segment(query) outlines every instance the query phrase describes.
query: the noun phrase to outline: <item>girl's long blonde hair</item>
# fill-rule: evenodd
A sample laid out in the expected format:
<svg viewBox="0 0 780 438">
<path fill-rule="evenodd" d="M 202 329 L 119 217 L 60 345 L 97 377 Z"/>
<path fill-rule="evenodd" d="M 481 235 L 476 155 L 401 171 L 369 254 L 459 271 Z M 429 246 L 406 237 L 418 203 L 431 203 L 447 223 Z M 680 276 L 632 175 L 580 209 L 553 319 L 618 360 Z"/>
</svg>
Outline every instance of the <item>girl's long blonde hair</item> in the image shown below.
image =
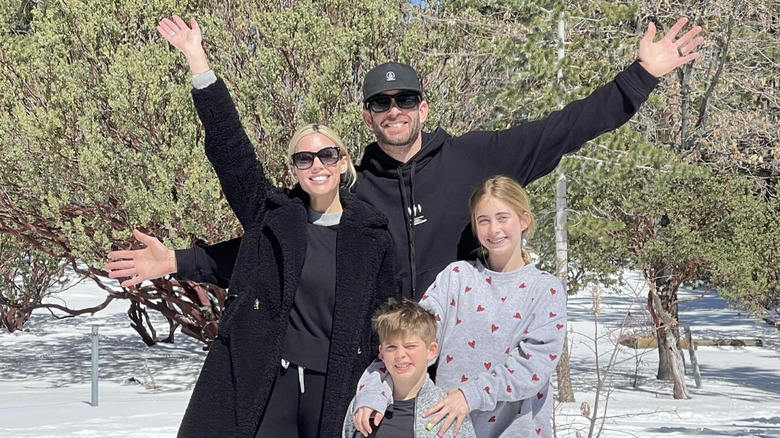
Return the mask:
<svg viewBox="0 0 780 438">
<path fill-rule="evenodd" d="M 499 175 L 487 179 L 478 185 L 473 192 L 469 200 L 469 207 L 471 219 L 471 226 L 474 236 L 478 238 L 476 217 L 475 217 L 477 205 L 483 200 L 489 197 L 494 198 L 511 207 L 519 217 L 523 217 L 527 213 L 530 220 L 528 228 L 521 234 L 524 241 L 532 230 L 534 224 L 534 220 L 527 194 L 520 184 L 512 178 L 504 175 Z M 524 244 L 521 252 L 524 263 L 532 263 L 530 255 Z M 488 251 L 480 244 L 480 255 L 484 257 L 488 255 Z"/>
</svg>

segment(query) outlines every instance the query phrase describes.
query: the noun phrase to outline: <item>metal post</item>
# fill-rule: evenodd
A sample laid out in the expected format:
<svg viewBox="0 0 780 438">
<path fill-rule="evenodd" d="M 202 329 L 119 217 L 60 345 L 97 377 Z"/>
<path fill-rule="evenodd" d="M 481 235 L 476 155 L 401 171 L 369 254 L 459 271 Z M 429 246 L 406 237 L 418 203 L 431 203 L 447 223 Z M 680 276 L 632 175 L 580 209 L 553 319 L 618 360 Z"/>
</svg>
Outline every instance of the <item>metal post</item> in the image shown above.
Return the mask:
<svg viewBox="0 0 780 438">
<path fill-rule="evenodd" d="M 99 341 L 98 333 L 99 325 L 92 325 L 92 370 L 91 405 L 94 407 L 98 406 L 98 376 L 99 372 L 98 359 L 98 339 Z"/>
</svg>

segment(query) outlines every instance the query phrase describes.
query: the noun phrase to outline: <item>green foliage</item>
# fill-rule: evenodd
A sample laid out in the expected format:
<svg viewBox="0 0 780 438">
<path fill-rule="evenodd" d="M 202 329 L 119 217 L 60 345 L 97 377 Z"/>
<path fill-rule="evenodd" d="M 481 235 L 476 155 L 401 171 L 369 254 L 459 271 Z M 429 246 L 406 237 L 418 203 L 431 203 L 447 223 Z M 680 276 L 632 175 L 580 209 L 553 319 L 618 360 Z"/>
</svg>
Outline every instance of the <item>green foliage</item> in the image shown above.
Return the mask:
<svg viewBox="0 0 780 438">
<path fill-rule="evenodd" d="M 61 261 L 46 254 L 31 248 L 23 242 L 13 236 L 5 234 L 0 234 L 0 327 L 12 332 L 20 329 L 30 316 L 33 309 L 47 297 L 59 291 L 69 283 L 65 273 L 64 266 Z"/>
</svg>

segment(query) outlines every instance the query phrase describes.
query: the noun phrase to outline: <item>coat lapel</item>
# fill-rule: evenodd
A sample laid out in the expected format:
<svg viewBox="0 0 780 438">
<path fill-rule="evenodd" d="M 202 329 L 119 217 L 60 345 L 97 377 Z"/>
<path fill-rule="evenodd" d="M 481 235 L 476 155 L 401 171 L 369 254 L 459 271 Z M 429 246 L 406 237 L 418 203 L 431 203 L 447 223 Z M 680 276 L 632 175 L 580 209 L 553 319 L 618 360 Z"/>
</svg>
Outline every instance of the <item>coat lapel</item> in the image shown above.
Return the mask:
<svg viewBox="0 0 780 438">
<path fill-rule="evenodd" d="M 282 287 L 280 291 L 280 311 L 289 313 L 305 258 L 307 244 L 306 231 L 308 220 L 306 209 L 301 199 L 294 196 L 288 196 L 286 192 L 274 192 L 268 198 L 269 208 L 265 220 L 265 227 L 273 244 L 278 244 L 282 260 L 277 260 L 277 267 L 281 269 Z M 265 263 L 262 259 L 258 263 Z"/>
</svg>

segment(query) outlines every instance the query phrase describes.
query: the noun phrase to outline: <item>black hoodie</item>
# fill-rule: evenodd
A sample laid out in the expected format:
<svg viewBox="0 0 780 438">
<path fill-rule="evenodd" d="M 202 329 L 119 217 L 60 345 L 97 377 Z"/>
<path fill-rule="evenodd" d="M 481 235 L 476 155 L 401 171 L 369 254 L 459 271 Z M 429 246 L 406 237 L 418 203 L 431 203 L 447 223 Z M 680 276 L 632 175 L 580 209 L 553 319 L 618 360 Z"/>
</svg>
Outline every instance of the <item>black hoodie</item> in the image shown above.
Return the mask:
<svg viewBox="0 0 780 438">
<path fill-rule="evenodd" d="M 355 190 L 357 197 L 375 206 L 387 216 L 396 248 L 397 276 L 405 296 L 419 299 L 441 269 L 455 260 L 473 258 L 477 247 L 471 232 L 467 201 L 474 187 L 484 179 L 497 174 L 510 175 L 524 186 L 552 171 L 564 154 L 574 152 L 586 142 L 627 122 L 636 112 L 659 81 L 636 62 L 610 82 L 597 89 L 586 98 L 572 102 L 541 120 L 525 123 L 502 131 L 474 131 L 455 138 L 440 128 L 432 133 L 423 133 L 423 148 L 408 162 L 402 163 L 385 154 L 376 142 L 369 145 L 357 169 L 359 177 Z M 228 285 L 232 263 L 238 247 L 238 239 L 209 247 L 198 247 L 176 252 L 180 278 Z"/>
</svg>

